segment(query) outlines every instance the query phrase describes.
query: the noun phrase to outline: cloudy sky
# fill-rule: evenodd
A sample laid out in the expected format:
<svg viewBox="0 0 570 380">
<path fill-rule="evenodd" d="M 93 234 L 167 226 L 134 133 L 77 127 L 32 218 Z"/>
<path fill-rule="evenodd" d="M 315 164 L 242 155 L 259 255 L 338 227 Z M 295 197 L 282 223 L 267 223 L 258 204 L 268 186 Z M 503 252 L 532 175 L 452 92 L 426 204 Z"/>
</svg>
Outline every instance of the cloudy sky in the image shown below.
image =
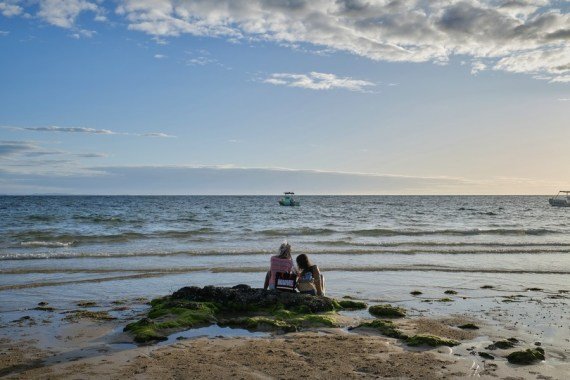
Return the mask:
<svg viewBox="0 0 570 380">
<path fill-rule="evenodd" d="M 0 194 L 64 193 L 69 194 L 271 194 L 287 190 L 317 194 L 549 194 L 570 185 L 570 0 L 19 0 L 0 0 Z"/>
</svg>

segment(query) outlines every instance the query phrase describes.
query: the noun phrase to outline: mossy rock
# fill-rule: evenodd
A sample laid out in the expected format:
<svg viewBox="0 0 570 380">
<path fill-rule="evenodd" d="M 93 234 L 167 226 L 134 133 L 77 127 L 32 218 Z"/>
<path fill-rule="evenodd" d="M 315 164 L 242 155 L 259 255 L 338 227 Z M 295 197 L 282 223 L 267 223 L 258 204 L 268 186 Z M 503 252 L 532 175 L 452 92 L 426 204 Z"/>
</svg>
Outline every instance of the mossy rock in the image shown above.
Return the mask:
<svg viewBox="0 0 570 380">
<path fill-rule="evenodd" d="M 468 323 L 466 324 L 465 324 L 458 326 L 458 328 L 468 330 L 478 330 L 479 328 L 478 326 L 473 323 Z"/>
<path fill-rule="evenodd" d="M 490 345 L 485 348 L 491 350 L 500 349 L 508 349 L 513 348 L 518 341 L 516 338 L 511 338 L 507 340 L 497 341 Z"/>
<path fill-rule="evenodd" d="M 407 345 L 412 346 L 429 346 L 434 347 L 443 346 L 447 346 L 451 347 L 459 345 L 459 342 L 451 339 L 448 339 L 433 335 L 422 334 L 418 334 L 408 338 L 406 340 Z"/>
<path fill-rule="evenodd" d="M 172 295 L 151 301 L 147 318 L 127 325 L 123 330 L 133 334 L 136 342 L 146 342 L 164 340 L 169 333 L 186 329 L 218 323 L 219 325 L 241 327 L 251 330 L 272 330 L 289 332 L 308 327 L 338 327 L 336 310 L 351 307 L 366 308 L 366 303 L 344 300 L 338 301 L 324 297 L 255 289 L 245 285 L 240 285 L 232 288 L 208 287 L 201 288 L 193 287 L 183 288 Z"/>
<path fill-rule="evenodd" d="M 401 318 L 406 316 L 406 310 L 400 307 L 396 307 L 388 304 L 382 304 L 378 305 L 371 306 L 368 310 L 371 314 L 377 317 L 390 318 Z"/>
<path fill-rule="evenodd" d="M 388 337 L 400 339 L 407 339 L 408 336 L 397 329 L 392 321 L 377 319 L 369 322 L 362 323 L 355 328 L 366 328 L 375 329 L 383 335 Z"/>
<path fill-rule="evenodd" d="M 34 308 L 34 310 L 50 312 L 54 312 L 55 310 L 55 308 L 50 306 L 42 305 Z"/>
<path fill-rule="evenodd" d="M 495 359 L 494 356 L 488 353 L 484 352 L 479 352 L 479 356 L 485 359 L 489 360 L 493 360 Z"/>
<path fill-rule="evenodd" d="M 344 299 L 342 300 L 338 300 L 337 302 L 338 306 L 342 309 L 351 310 L 355 310 L 366 309 L 368 306 L 365 302 L 352 300 Z"/>
<path fill-rule="evenodd" d="M 530 287 L 532 288 L 527 288 L 526 291 L 529 291 L 540 292 L 544 290 L 542 288 L 534 287 Z"/>
<path fill-rule="evenodd" d="M 80 310 L 76 310 L 69 313 L 64 319 L 68 321 L 76 321 L 80 319 L 88 319 L 98 321 L 109 321 L 117 319 L 109 314 L 107 311 L 96 311 Z"/>
<path fill-rule="evenodd" d="M 514 364 L 528 365 L 540 361 L 545 360 L 544 349 L 538 347 L 534 349 L 529 349 L 522 351 L 517 351 L 510 353 L 507 357 L 508 362 Z"/>
<path fill-rule="evenodd" d="M 418 290 L 413 290 L 415 291 L 411 291 L 410 294 L 414 296 L 422 295 L 423 294 L 422 292 Z"/>
<path fill-rule="evenodd" d="M 97 303 L 92 301 L 80 301 L 75 304 L 79 307 L 93 307 L 97 306 Z"/>
<path fill-rule="evenodd" d="M 453 290 L 447 290 L 443 293 L 445 294 L 452 295 L 456 295 L 457 293 L 457 291 Z"/>
</svg>

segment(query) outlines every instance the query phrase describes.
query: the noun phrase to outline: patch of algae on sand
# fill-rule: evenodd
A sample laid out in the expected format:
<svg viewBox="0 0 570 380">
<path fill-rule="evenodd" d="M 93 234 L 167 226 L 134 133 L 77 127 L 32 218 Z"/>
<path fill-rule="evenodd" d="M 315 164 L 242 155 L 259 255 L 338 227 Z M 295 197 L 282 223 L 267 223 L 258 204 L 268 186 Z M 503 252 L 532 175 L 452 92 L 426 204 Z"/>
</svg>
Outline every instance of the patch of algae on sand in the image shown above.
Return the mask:
<svg viewBox="0 0 570 380">
<path fill-rule="evenodd" d="M 150 310 L 145 318 L 127 325 L 123 330 L 133 334 L 135 342 L 142 343 L 166 340 L 168 333 L 177 330 L 207 325 L 217 323 L 221 326 L 239 327 L 251 330 L 276 330 L 284 332 L 290 332 L 297 331 L 302 328 L 319 327 L 338 327 L 337 311 L 345 309 L 366 308 L 366 303 L 353 301 L 347 302 L 334 301 L 334 310 L 321 313 L 312 313 L 303 305 L 293 310 L 287 310 L 280 304 L 276 304 L 269 308 L 261 308 L 250 305 L 246 306 L 228 303 L 224 304 L 212 302 L 200 302 L 176 299 L 169 297 L 163 297 L 152 301 Z"/>
<path fill-rule="evenodd" d="M 375 330 L 385 336 L 402 340 L 405 343 L 409 346 L 428 346 L 432 347 L 445 346 L 454 346 L 459 345 L 459 342 L 451 339 L 443 338 L 438 336 L 425 334 L 420 334 L 412 336 L 411 337 L 400 331 L 393 321 L 377 319 L 369 322 L 362 323 L 356 328 L 370 328 Z"/>
</svg>

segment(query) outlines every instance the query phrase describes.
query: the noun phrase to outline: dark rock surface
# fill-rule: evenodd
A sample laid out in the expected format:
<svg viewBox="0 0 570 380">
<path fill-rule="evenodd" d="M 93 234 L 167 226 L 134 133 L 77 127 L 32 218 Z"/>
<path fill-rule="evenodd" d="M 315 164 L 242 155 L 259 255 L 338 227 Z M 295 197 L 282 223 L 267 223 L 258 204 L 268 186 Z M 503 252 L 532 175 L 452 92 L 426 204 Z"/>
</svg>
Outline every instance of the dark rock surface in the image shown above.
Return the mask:
<svg viewBox="0 0 570 380">
<path fill-rule="evenodd" d="M 202 288 L 193 286 L 182 288 L 172 294 L 172 298 L 198 302 L 211 302 L 219 304 L 230 309 L 247 311 L 248 310 L 269 308 L 278 305 L 282 305 L 286 309 L 304 310 L 313 313 L 332 311 L 335 309 L 335 302 L 333 299 L 321 296 L 313 296 L 304 294 L 296 293 L 283 292 L 275 290 L 265 290 L 258 288 L 252 288 L 247 285 L 238 285 L 231 288 L 225 287 L 206 286 Z"/>
</svg>

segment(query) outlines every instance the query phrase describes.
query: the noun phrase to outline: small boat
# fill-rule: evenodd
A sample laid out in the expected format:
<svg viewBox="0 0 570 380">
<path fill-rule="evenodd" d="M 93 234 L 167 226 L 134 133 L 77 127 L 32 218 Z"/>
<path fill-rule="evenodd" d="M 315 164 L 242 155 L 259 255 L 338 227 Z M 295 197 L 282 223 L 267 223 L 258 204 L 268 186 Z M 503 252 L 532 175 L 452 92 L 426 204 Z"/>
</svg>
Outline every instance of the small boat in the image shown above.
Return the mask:
<svg viewBox="0 0 570 380">
<path fill-rule="evenodd" d="M 554 197 L 549 199 L 549 202 L 551 206 L 562 207 L 570 207 L 570 191 L 559 191 L 557 195 Z M 565 194 L 565 197 L 564 195 L 560 194 Z"/>
<path fill-rule="evenodd" d="M 300 202 L 292 197 L 294 196 L 294 192 L 284 192 L 284 196 L 279 200 L 279 204 L 282 206 L 300 206 Z"/>
</svg>

